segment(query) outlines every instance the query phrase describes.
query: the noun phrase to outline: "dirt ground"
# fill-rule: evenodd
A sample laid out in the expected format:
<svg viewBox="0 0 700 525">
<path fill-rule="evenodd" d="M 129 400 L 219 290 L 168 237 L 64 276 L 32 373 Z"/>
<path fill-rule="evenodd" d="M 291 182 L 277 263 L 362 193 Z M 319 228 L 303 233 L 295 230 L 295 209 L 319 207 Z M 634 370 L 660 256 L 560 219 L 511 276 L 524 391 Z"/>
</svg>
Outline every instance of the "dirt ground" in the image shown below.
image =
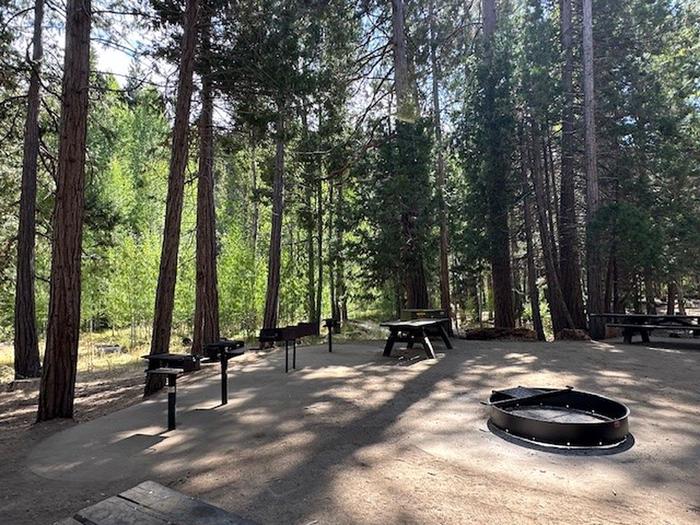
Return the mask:
<svg viewBox="0 0 700 525">
<path fill-rule="evenodd" d="M 642 523 L 695 524 L 700 522 L 700 351 L 696 340 L 664 340 L 651 345 L 574 342 L 538 343 L 456 341 L 455 350 L 438 349 L 438 360 L 423 360 L 418 352 L 402 352 L 403 358 L 382 358 L 380 342 L 336 345 L 331 355 L 321 346 L 300 349 L 298 371 L 284 375 L 283 352 L 247 356 L 230 370 L 230 404 L 218 406 L 219 387 L 216 367 L 189 377 L 178 388 L 178 430 L 165 432 L 164 398 L 140 403 L 141 373 L 115 383 L 81 385 L 77 408 L 81 423 L 32 424 L 34 398 L 13 392 L 0 394 L 0 524 L 50 523 L 149 478 L 261 523 L 377 523 Z M 634 446 L 610 455 L 564 455 L 520 446 L 495 435 L 487 428 L 485 400 L 492 389 L 520 385 L 557 387 L 567 385 L 617 398 L 630 407 Z"/>
</svg>

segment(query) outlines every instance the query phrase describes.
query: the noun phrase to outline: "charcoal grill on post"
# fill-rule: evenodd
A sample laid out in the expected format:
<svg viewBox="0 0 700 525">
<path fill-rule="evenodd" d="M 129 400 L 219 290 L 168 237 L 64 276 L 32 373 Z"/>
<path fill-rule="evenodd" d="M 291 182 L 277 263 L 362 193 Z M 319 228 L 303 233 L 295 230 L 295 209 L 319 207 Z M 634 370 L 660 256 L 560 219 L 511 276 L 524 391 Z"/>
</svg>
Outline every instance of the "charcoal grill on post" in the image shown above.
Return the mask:
<svg viewBox="0 0 700 525">
<path fill-rule="evenodd" d="M 497 428 L 515 437 L 538 445 L 577 448 L 615 447 L 626 441 L 629 436 L 629 409 L 622 403 L 596 394 L 574 390 L 571 386 L 563 389 L 519 387 L 502 390 L 494 390 L 487 403 L 490 408 L 490 421 Z"/>
</svg>

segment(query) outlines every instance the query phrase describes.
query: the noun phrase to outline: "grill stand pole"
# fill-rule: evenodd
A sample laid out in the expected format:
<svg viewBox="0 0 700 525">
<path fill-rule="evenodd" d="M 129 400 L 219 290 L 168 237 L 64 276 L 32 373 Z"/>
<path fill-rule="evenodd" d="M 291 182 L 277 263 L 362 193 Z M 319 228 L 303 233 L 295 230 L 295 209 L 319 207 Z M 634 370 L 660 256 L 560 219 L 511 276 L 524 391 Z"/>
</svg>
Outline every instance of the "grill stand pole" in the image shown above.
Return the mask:
<svg viewBox="0 0 700 525">
<path fill-rule="evenodd" d="M 332 353 L 332 326 L 330 323 L 327 325 L 328 329 L 328 349 L 329 353 Z"/>
<path fill-rule="evenodd" d="M 220 354 L 221 378 L 221 404 L 226 405 L 228 401 L 228 393 L 227 370 L 228 361 L 225 349 L 221 349 Z"/>
<path fill-rule="evenodd" d="M 174 430 L 176 427 L 176 375 L 168 375 L 168 430 Z"/>
<path fill-rule="evenodd" d="M 296 367 L 296 339 L 294 339 L 293 344 L 293 368 L 295 371 Z"/>
<path fill-rule="evenodd" d="M 288 342 L 289 341 L 285 340 L 285 373 L 288 373 L 289 367 L 289 353 Z"/>
</svg>

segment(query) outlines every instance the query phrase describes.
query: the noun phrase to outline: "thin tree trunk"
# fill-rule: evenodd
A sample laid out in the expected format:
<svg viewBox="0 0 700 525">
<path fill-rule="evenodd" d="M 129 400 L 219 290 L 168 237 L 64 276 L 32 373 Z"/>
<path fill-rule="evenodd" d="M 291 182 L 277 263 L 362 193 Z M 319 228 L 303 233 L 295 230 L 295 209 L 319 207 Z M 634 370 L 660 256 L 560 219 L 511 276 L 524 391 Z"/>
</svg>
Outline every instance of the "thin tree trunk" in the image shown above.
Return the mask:
<svg viewBox="0 0 700 525">
<path fill-rule="evenodd" d="M 318 157 L 318 179 L 316 182 L 316 206 L 317 243 L 318 263 L 318 279 L 316 291 L 316 305 L 315 320 L 320 322 L 322 314 L 323 270 L 324 270 L 323 249 L 323 184 L 322 161 Z"/>
<path fill-rule="evenodd" d="M 251 244 L 253 251 L 253 261 L 257 260 L 257 249 L 259 230 L 259 205 L 257 193 L 258 188 L 257 173 L 257 149 L 254 136 L 251 139 L 251 160 L 252 182 L 252 204 L 253 212 L 251 232 Z"/>
<path fill-rule="evenodd" d="M 651 272 L 647 270 L 644 275 L 644 288 L 645 298 L 646 314 L 656 314 L 654 287 L 653 281 L 651 277 Z"/>
<path fill-rule="evenodd" d="M 678 301 L 678 311 L 679 315 L 687 315 L 685 303 L 685 299 L 684 290 L 682 282 L 677 282 L 676 285 Z"/>
<path fill-rule="evenodd" d="M 409 74 L 408 58 L 405 33 L 405 17 L 404 0 L 391 0 L 392 10 L 393 48 L 395 85 L 397 116 L 399 120 L 410 122 L 415 121 L 416 101 L 412 100 L 412 92 Z"/>
<path fill-rule="evenodd" d="M 201 37 L 202 83 L 201 96 L 202 106 L 199 125 L 200 140 L 198 185 L 197 192 L 196 247 L 196 283 L 195 312 L 192 353 L 196 355 L 201 355 L 206 344 L 218 341 L 220 336 L 217 268 L 216 229 L 216 217 L 214 195 L 214 181 L 213 164 L 214 146 L 213 123 L 213 94 L 209 61 L 211 30 L 211 12 L 202 17 Z M 204 8 L 209 10 L 210 4 Z"/>
<path fill-rule="evenodd" d="M 450 319 L 450 329 L 452 329 L 452 313 L 450 291 L 449 258 L 449 237 L 445 197 L 445 166 L 443 146 L 440 99 L 439 94 L 439 85 L 441 73 L 437 57 L 437 37 L 435 23 L 434 0 L 429 0 L 430 39 L 430 55 L 432 75 L 432 87 L 433 119 L 435 135 L 436 163 L 436 179 L 438 204 L 440 248 L 439 254 L 440 258 L 439 270 L 440 296 L 441 308 Z"/>
<path fill-rule="evenodd" d="M 559 224 L 559 266 L 562 291 L 566 303 L 576 327 L 584 329 L 587 325 L 583 304 L 580 258 L 578 247 L 577 224 L 575 205 L 574 164 L 575 147 L 574 102 L 573 69 L 574 71 L 572 13 L 572 0 L 561 0 L 560 36 L 562 52 L 562 78 L 561 83 L 563 96 L 562 117 L 560 201 Z"/>
<path fill-rule="evenodd" d="M 575 328 L 563 298 L 556 267 L 554 251 L 550 243 L 551 239 L 546 212 L 547 208 L 547 203 L 542 175 L 542 164 L 537 145 L 538 141 L 536 130 L 532 139 L 532 147 L 530 148 L 532 161 L 531 166 L 531 172 L 534 184 L 541 241 L 547 278 L 548 292 L 553 328 L 555 336 L 564 328 Z M 533 129 L 538 124 L 532 124 Z"/>
<path fill-rule="evenodd" d="M 583 73 L 584 95 L 585 151 L 585 160 L 587 183 L 587 206 L 586 215 L 587 237 L 587 271 L 588 293 L 588 314 L 603 313 L 603 299 L 601 268 L 601 260 L 598 240 L 593 224 L 594 220 L 599 208 L 599 188 L 597 164 L 597 156 L 595 110 L 594 55 L 592 0 L 583 0 Z M 595 339 L 602 339 L 605 335 L 605 328 L 603 319 L 590 317 L 589 328 L 591 337 Z"/>
<path fill-rule="evenodd" d="M 271 233 L 268 258 L 268 275 L 265 307 L 263 324 L 264 328 L 273 328 L 277 325 L 279 305 L 279 297 L 281 262 L 281 240 L 284 204 L 285 134 L 284 104 L 279 102 L 276 129 L 276 148 L 274 172 L 273 176 L 272 215 Z"/>
<path fill-rule="evenodd" d="M 189 116 L 193 86 L 193 77 L 199 5 L 199 0 L 187 0 L 184 13 L 178 86 L 171 150 L 164 230 L 159 272 L 155 303 L 153 329 L 150 353 L 154 354 L 168 352 L 171 334 L 181 227 L 181 219 L 184 195 L 185 173 L 188 155 Z M 150 375 L 146 383 L 144 395 L 150 395 L 164 386 L 164 379 L 160 376 Z"/>
<path fill-rule="evenodd" d="M 667 284 L 667 306 L 666 315 L 675 315 L 675 305 L 677 294 L 677 290 L 675 281 L 670 280 Z"/>
<path fill-rule="evenodd" d="M 312 167 L 309 158 L 311 147 L 309 139 L 307 111 L 306 103 L 304 104 L 301 112 L 303 141 L 307 152 L 305 168 L 303 224 L 305 228 L 306 236 L 305 242 L 307 251 L 307 321 L 312 322 L 318 319 L 316 312 L 316 293 L 315 282 L 316 278 L 315 259 L 315 227 L 314 220 L 315 214 L 312 208 L 312 198 L 315 192 L 314 176 Z"/>
<path fill-rule="evenodd" d="M 37 180 L 37 163 L 39 151 L 39 139 L 40 73 L 43 56 L 42 28 L 44 12 L 44 0 L 36 0 L 34 11 L 33 46 L 25 128 L 18 236 L 17 241 L 17 259 L 14 320 L 14 372 L 17 379 L 41 376 L 41 372 L 36 322 L 35 289 L 34 275 L 35 271 L 36 202 Z"/>
<path fill-rule="evenodd" d="M 512 291 L 510 236 L 506 182 L 503 154 L 500 150 L 501 144 L 490 143 L 491 150 L 487 154 L 499 162 L 490 162 L 489 173 L 486 174 L 487 182 L 487 197 L 488 204 L 487 234 L 489 238 L 494 311 L 494 323 L 496 327 L 514 328 L 515 324 Z M 485 102 L 485 125 L 492 132 L 499 125 L 495 122 L 497 113 L 495 94 L 498 80 L 495 75 L 494 62 L 494 44 L 496 25 L 496 7 L 495 0 L 482 0 L 483 36 L 485 55 L 489 71 L 484 92 Z M 498 141 L 499 137 L 493 137 Z"/>
<path fill-rule="evenodd" d="M 538 340 L 545 341 L 546 339 L 543 327 L 540 309 L 539 291 L 537 287 L 537 280 L 534 245 L 532 237 L 533 227 L 530 200 L 528 196 L 529 190 L 527 179 L 527 173 L 523 165 L 521 168 L 522 172 L 523 200 L 523 211 L 524 215 L 527 257 L 527 276 L 528 294 L 532 313 L 533 325 Z"/>
<path fill-rule="evenodd" d="M 72 418 L 79 342 L 81 278 L 81 254 L 84 208 L 85 164 L 88 106 L 90 30 L 91 26 L 91 0 L 68 0 L 66 7 L 66 35 L 60 128 L 56 180 L 57 184 L 53 223 L 53 240 L 48 322 L 46 348 L 39 395 L 38 421 L 56 418 Z"/>
</svg>

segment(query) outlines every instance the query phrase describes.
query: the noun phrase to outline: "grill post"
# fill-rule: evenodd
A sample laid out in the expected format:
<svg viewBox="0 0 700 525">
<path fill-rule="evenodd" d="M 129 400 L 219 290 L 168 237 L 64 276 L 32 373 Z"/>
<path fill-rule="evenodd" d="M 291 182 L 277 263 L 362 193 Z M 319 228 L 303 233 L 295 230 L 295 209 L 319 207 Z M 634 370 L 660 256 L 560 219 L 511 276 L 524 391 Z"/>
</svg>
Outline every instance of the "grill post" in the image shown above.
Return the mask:
<svg viewBox="0 0 700 525">
<path fill-rule="evenodd" d="M 228 394 L 227 371 L 227 366 L 228 362 L 227 355 L 225 349 L 221 349 L 220 352 L 221 381 L 221 404 L 223 405 L 227 404 L 228 400 Z"/>
<path fill-rule="evenodd" d="M 168 430 L 174 430 L 176 427 L 176 376 L 172 374 L 168 376 Z"/>
</svg>

